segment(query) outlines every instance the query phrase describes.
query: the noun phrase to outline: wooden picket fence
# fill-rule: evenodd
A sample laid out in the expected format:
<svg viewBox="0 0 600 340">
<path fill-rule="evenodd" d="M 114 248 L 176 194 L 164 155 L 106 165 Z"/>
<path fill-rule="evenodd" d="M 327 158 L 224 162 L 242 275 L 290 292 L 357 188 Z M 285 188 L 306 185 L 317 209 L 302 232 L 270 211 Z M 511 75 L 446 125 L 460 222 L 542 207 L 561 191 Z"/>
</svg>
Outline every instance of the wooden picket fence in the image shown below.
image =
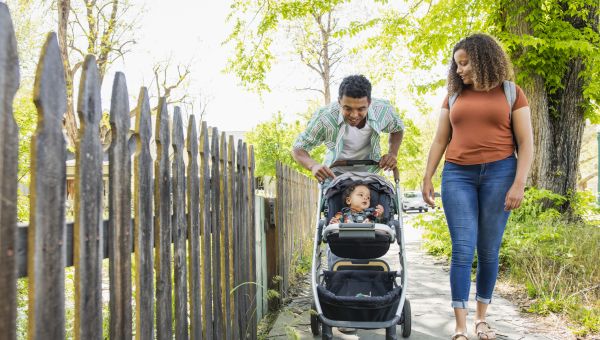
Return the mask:
<svg viewBox="0 0 600 340">
<path fill-rule="evenodd" d="M 290 286 L 290 279 L 298 257 L 302 252 L 303 246 L 312 249 L 314 233 L 317 226 L 318 193 L 317 182 L 313 179 L 309 178 L 278 162 L 276 166 L 276 192 L 277 197 L 275 205 L 276 225 L 273 238 L 277 243 L 273 251 L 277 255 L 272 256 L 276 262 L 273 266 L 277 268 L 276 274 L 280 279 L 278 287 L 280 292 L 285 296 Z"/>
<path fill-rule="evenodd" d="M 83 66 L 77 108 L 81 125 L 76 151 L 75 204 L 73 224 L 65 222 L 66 148 L 62 130 L 62 121 L 66 106 L 66 84 L 56 35 L 50 32 L 43 48 L 37 70 L 34 88 L 34 99 L 39 115 L 37 130 L 31 141 L 30 221 L 28 226 L 16 226 L 18 134 L 12 110 L 12 102 L 19 84 L 19 69 L 16 42 L 8 7 L 0 2 L 0 302 L 0 339 L 16 339 L 17 319 L 16 284 L 18 277 L 28 277 L 28 338 L 33 339 L 65 339 L 65 267 L 73 265 L 75 272 L 74 338 L 79 339 L 182 339 L 255 339 L 257 334 L 256 295 L 255 203 L 254 158 L 252 147 L 207 127 L 205 121 L 198 137 L 194 115 L 190 116 L 185 139 L 180 109 L 175 106 L 171 120 L 164 98 L 159 103 L 155 135 L 157 155 L 154 161 L 149 150 L 152 131 L 148 93 L 145 88 L 140 89 L 135 114 L 134 134 L 136 149 L 133 159 L 129 151 L 127 134 L 130 129 L 129 97 L 124 75 L 118 72 L 114 79 L 110 111 L 112 142 L 109 152 L 109 220 L 102 221 L 102 150 L 98 131 L 102 111 L 98 71 L 95 58 L 87 55 Z M 102 314 L 102 261 L 108 257 L 110 290 L 109 317 Z M 109 318 L 109 334 L 103 334 L 103 318 Z M 183 162 L 187 151 L 187 167 Z"/>
</svg>

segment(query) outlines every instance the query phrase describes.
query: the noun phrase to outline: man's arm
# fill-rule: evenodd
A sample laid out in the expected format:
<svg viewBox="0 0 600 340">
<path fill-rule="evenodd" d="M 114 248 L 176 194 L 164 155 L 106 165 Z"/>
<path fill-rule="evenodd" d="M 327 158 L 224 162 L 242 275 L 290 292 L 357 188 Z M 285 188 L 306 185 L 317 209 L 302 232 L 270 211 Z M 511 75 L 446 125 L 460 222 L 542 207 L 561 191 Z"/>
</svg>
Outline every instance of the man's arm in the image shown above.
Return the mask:
<svg viewBox="0 0 600 340">
<path fill-rule="evenodd" d="M 381 157 L 379 164 L 380 168 L 387 170 L 394 170 L 397 166 L 397 157 L 398 153 L 403 137 L 403 130 L 398 131 L 390 133 L 389 140 L 389 152 Z"/>
<path fill-rule="evenodd" d="M 300 164 L 305 168 L 311 171 L 317 180 L 322 181 L 329 177 L 331 178 L 335 178 L 335 175 L 332 170 L 328 167 L 319 163 L 312 159 L 307 151 L 303 149 L 294 147 L 292 151 L 292 157 Z"/>
</svg>

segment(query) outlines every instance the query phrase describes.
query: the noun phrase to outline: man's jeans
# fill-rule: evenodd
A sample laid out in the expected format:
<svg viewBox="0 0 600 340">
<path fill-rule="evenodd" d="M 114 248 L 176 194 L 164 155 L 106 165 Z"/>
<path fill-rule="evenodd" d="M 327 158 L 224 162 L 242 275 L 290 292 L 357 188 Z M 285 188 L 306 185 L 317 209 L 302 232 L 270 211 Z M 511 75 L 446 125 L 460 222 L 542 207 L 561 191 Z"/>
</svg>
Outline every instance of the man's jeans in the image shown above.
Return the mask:
<svg viewBox="0 0 600 340">
<path fill-rule="evenodd" d="M 504 210 L 505 197 L 514 180 L 516 169 L 517 158 L 513 155 L 505 159 L 489 163 L 473 165 L 460 165 L 446 161 L 442 174 L 442 200 L 452 242 L 452 255 L 450 273 L 450 281 L 453 308 L 467 308 L 470 288 L 470 276 L 475 249 L 477 249 L 478 258 L 476 280 L 476 300 L 488 304 L 490 304 L 498 272 L 498 256 L 504 230 L 510 213 Z"/>
</svg>

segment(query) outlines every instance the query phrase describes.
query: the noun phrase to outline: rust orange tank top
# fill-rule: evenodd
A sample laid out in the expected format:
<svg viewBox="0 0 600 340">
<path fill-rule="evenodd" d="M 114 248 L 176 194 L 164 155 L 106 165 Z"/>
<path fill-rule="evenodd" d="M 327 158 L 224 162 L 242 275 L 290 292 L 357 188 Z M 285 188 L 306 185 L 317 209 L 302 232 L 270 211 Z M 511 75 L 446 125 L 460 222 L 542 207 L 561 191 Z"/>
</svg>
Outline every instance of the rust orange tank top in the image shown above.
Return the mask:
<svg viewBox="0 0 600 340">
<path fill-rule="evenodd" d="M 450 110 L 449 117 L 452 128 L 452 137 L 445 153 L 445 159 L 450 162 L 462 165 L 469 165 L 487 163 L 504 159 L 514 153 L 514 146 L 509 113 L 509 105 L 501 85 L 489 91 L 475 91 L 470 87 L 464 88 Z M 520 87 L 516 86 L 517 93 L 515 102 L 512 111 L 528 106 L 528 101 Z M 448 97 L 447 95 L 441 108 L 448 109 Z"/>
</svg>

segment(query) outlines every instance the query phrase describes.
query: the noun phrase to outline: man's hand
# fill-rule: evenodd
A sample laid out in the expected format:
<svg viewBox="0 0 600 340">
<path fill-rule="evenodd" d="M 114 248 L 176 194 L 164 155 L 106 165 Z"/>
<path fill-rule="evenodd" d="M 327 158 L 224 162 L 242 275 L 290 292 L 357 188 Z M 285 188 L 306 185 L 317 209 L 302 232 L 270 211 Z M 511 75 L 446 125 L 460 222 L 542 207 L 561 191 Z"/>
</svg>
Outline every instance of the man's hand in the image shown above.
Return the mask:
<svg viewBox="0 0 600 340">
<path fill-rule="evenodd" d="M 382 156 L 379 162 L 379 167 L 384 170 L 392 170 L 396 168 L 397 166 L 397 159 L 395 155 L 389 153 Z"/>
<path fill-rule="evenodd" d="M 310 169 L 315 178 L 320 182 L 323 182 L 325 179 L 330 178 L 334 179 L 336 177 L 332 170 L 328 167 L 322 164 L 314 164 Z"/>
</svg>

